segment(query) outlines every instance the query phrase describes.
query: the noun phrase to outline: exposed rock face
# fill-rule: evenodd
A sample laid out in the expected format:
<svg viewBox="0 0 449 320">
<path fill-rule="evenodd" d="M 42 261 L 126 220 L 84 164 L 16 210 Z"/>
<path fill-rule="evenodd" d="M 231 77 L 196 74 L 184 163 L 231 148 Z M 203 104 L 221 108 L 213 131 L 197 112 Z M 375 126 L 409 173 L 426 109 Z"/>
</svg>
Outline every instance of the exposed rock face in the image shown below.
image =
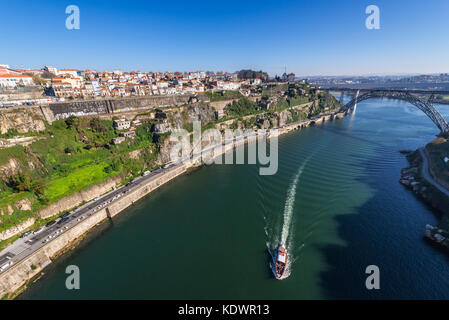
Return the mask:
<svg viewBox="0 0 449 320">
<path fill-rule="evenodd" d="M 223 110 L 227 105 L 232 103 L 234 101 L 238 101 L 238 99 L 232 99 L 228 100 L 214 101 L 209 103 L 211 107 L 215 109 L 215 111 L 223 111 Z"/>
<path fill-rule="evenodd" d="M 9 111 L 3 111 L 0 115 L 0 133 L 4 134 L 8 132 L 8 130 L 13 129 L 17 130 L 20 133 L 25 133 L 31 131 L 41 131 L 45 130 L 45 124 L 42 115 L 37 108 L 30 108 L 28 109 L 16 109 Z"/>
<path fill-rule="evenodd" d="M 170 125 L 172 129 L 178 129 L 183 128 L 184 125 L 193 123 L 195 121 L 201 121 L 203 127 L 209 122 L 216 120 L 216 116 L 214 108 L 206 104 L 200 103 L 196 103 L 181 108 L 181 110 L 175 109 L 167 111 L 167 121 Z"/>
<path fill-rule="evenodd" d="M 278 113 L 277 113 L 279 116 L 279 126 L 282 126 L 288 123 L 288 121 L 292 120 L 292 118 L 291 113 L 287 110 L 285 110 Z"/>
<path fill-rule="evenodd" d="M 0 240 L 5 240 L 15 235 L 20 233 L 34 224 L 35 220 L 35 218 L 29 218 L 23 222 L 0 233 Z"/>
<path fill-rule="evenodd" d="M 7 181 L 9 178 L 10 177 L 16 174 L 20 170 L 20 166 L 19 162 L 15 159 L 14 158 L 10 158 L 8 162 L 0 167 L 0 172 L 1 178 L 5 181 Z"/>
<path fill-rule="evenodd" d="M 264 118 L 265 117 L 259 117 L 257 120 L 259 124 L 260 122 L 261 128 L 262 129 L 269 129 L 270 127 L 270 122 L 269 120 Z"/>
<path fill-rule="evenodd" d="M 129 158 L 134 159 L 138 159 L 140 155 L 141 151 L 140 149 L 138 150 L 133 151 L 128 154 L 129 156 Z"/>
<path fill-rule="evenodd" d="M 27 198 L 25 198 L 20 200 L 15 203 L 15 207 L 19 210 L 25 211 L 30 210 L 32 209 L 31 205 L 31 201 Z"/>
<path fill-rule="evenodd" d="M 199 120 L 205 122 L 209 122 L 215 120 L 215 111 L 212 107 L 202 104 L 198 103 L 193 105 L 189 105 L 186 109 L 187 114 L 188 118 L 187 120 L 188 122 L 192 122 L 196 120 Z"/>
<path fill-rule="evenodd" d="M 0 209 L 0 216 L 3 215 L 7 214 L 11 214 L 15 211 L 14 210 L 11 205 L 8 205 L 6 208 L 2 209 Z"/>
<path fill-rule="evenodd" d="M 166 123 L 163 123 L 159 124 L 155 124 L 154 127 L 154 132 L 157 133 L 161 134 L 164 133 L 171 131 L 172 129 L 170 125 L 171 124 Z"/>
<path fill-rule="evenodd" d="M 170 142 L 170 138 L 168 136 L 166 139 L 158 144 L 159 151 L 158 154 L 158 163 L 161 164 L 166 163 L 170 161 L 170 152 L 173 145 L 174 147 L 175 142 Z"/>
</svg>

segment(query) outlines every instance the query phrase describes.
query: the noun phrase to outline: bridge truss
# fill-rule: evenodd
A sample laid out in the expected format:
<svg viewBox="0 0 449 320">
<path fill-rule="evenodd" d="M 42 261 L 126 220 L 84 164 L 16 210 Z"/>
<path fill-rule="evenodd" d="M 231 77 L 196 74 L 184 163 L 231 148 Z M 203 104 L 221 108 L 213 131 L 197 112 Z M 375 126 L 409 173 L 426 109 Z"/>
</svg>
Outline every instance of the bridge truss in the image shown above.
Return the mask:
<svg viewBox="0 0 449 320">
<path fill-rule="evenodd" d="M 389 98 L 401 100 L 408 102 L 416 107 L 425 113 L 435 124 L 439 128 L 441 132 L 445 133 L 449 133 L 449 125 L 436 108 L 432 105 L 432 98 L 425 101 L 407 91 L 381 90 L 372 90 L 368 91 L 364 91 L 360 94 L 359 90 L 353 99 L 342 108 L 345 109 L 351 109 L 359 102 L 373 98 Z"/>
</svg>

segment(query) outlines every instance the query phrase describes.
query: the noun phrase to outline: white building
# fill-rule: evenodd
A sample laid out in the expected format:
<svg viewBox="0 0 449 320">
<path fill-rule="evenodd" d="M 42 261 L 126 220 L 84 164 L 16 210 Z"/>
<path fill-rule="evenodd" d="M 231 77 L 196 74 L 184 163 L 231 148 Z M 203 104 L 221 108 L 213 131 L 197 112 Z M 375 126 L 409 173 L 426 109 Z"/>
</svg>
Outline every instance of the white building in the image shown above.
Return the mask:
<svg viewBox="0 0 449 320">
<path fill-rule="evenodd" d="M 229 81 L 225 81 L 219 80 L 221 81 L 217 81 L 217 89 L 222 90 L 238 90 L 240 87 L 240 83 L 236 82 Z"/>
<path fill-rule="evenodd" d="M 76 78 L 80 75 L 78 75 L 78 70 L 74 69 L 63 69 L 59 70 L 57 74 L 59 75 L 63 75 L 67 74 L 75 78 Z"/>
<path fill-rule="evenodd" d="M 19 86 L 17 85 L 22 85 L 26 86 L 33 85 L 33 82 L 32 77 L 25 75 L 17 75 L 5 74 L 1 74 L 0 77 L 0 87 L 8 87 L 13 88 Z"/>
<path fill-rule="evenodd" d="M 46 66 L 43 68 L 46 72 L 47 71 L 54 74 L 55 75 L 59 74 L 58 73 L 58 72 L 57 68 L 50 66 Z"/>
<path fill-rule="evenodd" d="M 130 127 L 131 122 L 129 120 L 125 119 L 122 119 L 118 120 L 114 120 L 113 124 L 116 129 L 119 130 L 129 129 Z"/>
<path fill-rule="evenodd" d="M 158 88 L 168 88 L 169 84 L 168 82 L 162 81 L 157 81 L 156 84 Z"/>
</svg>

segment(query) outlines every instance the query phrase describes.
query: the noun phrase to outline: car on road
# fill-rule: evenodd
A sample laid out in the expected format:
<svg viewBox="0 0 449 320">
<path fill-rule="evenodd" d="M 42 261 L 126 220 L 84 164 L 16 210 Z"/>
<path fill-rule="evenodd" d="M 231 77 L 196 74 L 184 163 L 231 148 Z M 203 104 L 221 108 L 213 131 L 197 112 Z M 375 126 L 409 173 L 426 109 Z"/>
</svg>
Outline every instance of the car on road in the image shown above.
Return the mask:
<svg viewBox="0 0 449 320">
<path fill-rule="evenodd" d="M 13 265 L 13 261 L 10 261 L 0 267 L 0 271 L 4 271 L 5 270 L 11 266 Z"/>
<path fill-rule="evenodd" d="M 65 218 L 66 218 L 72 214 L 72 212 L 69 212 L 64 214 L 60 217 L 64 219 Z"/>
<path fill-rule="evenodd" d="M 55 224 L 57 222 L 54 220 L 49 222 L 44 226 L 49 227 Z"/>
<path fill-rule="evenodd" d="M 38 234 L 44 230 L 44 227 L 41 227 L 33 231 L 34 236 L 35 235 Z"/>
<path fill-rule="evenodd" d="M 58 225 L 63 223 L 68 220 L 68 217 L 64 217 L 60 219 L 57 223 Z"/>
<path fill-rule="evenodd" d="M 148 170 L 144 172 L 143 171 L 142 176 L 146 176 L 151 173 L 151 170 Z"/>
<path fill-rule="evenodd" d="M 20 238 L 24 238 L 32 233 L 30 232 L 32 231 L 27 231 L 29 232 L 25 232 Z"/>
</svg>

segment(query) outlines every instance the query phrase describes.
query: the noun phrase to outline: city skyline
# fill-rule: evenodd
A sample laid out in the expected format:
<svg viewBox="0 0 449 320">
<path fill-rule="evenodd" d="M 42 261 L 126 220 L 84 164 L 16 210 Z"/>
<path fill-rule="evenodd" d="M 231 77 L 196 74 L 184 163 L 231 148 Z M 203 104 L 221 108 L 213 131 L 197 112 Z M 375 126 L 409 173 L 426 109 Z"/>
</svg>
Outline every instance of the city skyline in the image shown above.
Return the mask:
<svg viewBox="0 0 449 320">
<path fill-rule="evenodd" d="M 225 6 L 201 2 L 189 3 L 174 1 L 169 4 L 135 1 L 124 5 L 117 1 L 89 3 L 85 0 L 74 3 L 50 1 L 39 5 L 30 1 L 24 1 L 3 5 L 6 14 L 0 25 L 6 31 L 4 40 L 9 46 L 0 56 L 1 62 L 16 68 L 40 68 L 45 65 L 68 68 L 110 70 L 119 69 L 128 71 L 135 70 L 160 72 L 202 70 L 234 72 L 243 69 L 264 70 L 272 76 L 282 74 L 286 68 L 300 77 L 313 76 L 335 76 L 417 74 L 432 74 L 449 72 L 449 62 L 444 56 L 449 48 L 446 32 L 449 22 L 443 18 L 449 7 L 446 1 L 434 1 L 430 7 L 416 1 L 374 2 L 349 1 L 342 4 L 324 0 L 318 3 L 305 3 L 290 1 L 271 3 L 262 1 L 241 3 L 231 2 Z M 80 30 L 69 30 L 65 28 L 66 6 L 74 4 L 80 8 Z M 380 10 L 380 30 L 368 30 L 365 26 L 366 6 L 376 4 Z M 14 23 L 15 17 L 14 12 L 20 12 L 23 24 Z M 420 21 L 419 26 L 413 21 Z"/>
</svg>

